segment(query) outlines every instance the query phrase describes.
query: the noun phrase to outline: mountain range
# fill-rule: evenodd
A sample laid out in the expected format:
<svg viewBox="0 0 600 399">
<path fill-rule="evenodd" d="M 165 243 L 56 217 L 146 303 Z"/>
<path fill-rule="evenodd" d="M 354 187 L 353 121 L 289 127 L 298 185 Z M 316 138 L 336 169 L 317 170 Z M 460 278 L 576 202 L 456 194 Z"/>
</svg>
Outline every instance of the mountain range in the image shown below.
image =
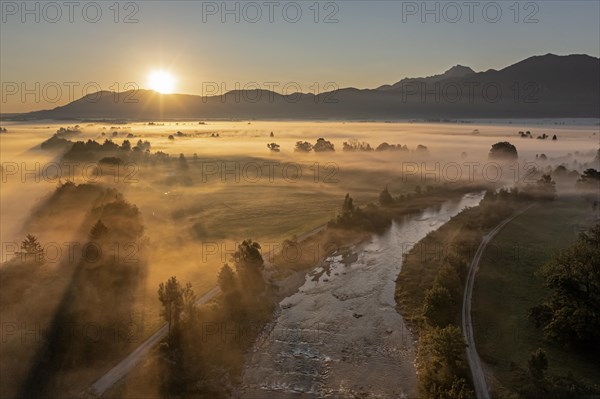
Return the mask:
<svg viewBox="0 0 600 399">
<path fill-rule="evenodd" d="M 396 83 L 372 89 L 344 88 L 316 95 L 304 93 L 284 95 L 265 90 L 230 91 L 223 95 L 205 96 L 178 94 L 160 94 L 150 90 L 142 90 L 117 93 L 106 91 L 90 94 L 68 104 L 53 109 L 3 116 L 18 120 L 43 119 L 115 119 L 138 120 L 193 119 L 345 119 L 354 120 L 496 118 L 600 118 L 600 58 L 584 55 L 561 56 L 549 54 L 541 56 L 534 56 L 499 70 L 476 72 L 467 66 L 456 65 L 442 74 L 421 78 L 405 78 Z"/>
</svg>

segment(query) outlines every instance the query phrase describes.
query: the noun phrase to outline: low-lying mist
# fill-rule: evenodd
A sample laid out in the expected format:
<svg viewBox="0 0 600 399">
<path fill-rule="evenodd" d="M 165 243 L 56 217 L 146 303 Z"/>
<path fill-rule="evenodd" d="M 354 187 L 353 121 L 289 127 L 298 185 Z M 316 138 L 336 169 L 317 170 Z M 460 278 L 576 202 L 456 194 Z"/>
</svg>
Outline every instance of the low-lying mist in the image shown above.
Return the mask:
<svg viewBox="0 0 600 399">
<path fill-rule="evenodd" d="M 91 383 L 100 371 L 113 363 L 162 325 L 156 289 L 171 276 L 192 284 L 198 295 L 215 286 L 221 265 L 228 262 L 242 240 L 250 238 L 262 244 L 263 254 L 328 222 L 338 214 L 348 192 L 360 206 L 377 201 L 385 186 L 394 198 L 424 192 L 430 187 L 461 187 L 477 185 L 496 188 L 534 183 L 545 173 L 553 176 L 559 195 L 580 194 L 582 189 L 594 195 L 595 186 L 576 183 L 587 168 L 598 168 L 598 125 L 550 124 L 429 123 L 209 121 L 116 124 L 84 123 L 61 130 L 65 123 L 6 123 L 7 133 L 2 133 L 1 237 L 2 319 L 10 323 L 3 333 L 1 370 L 4 376 L 0 396 L 32 395 L 86 387 L 68 387 L 73 381 Z M 518 159 L 509 161 L 489 159 L 491 145 L 508 140 L 518 150 Z M 44 254 L 44 259 L 24 258 L 22 243 L 28 234 L 34 235 Z M 336 151 L 309 152 L 295 151 L 298 141 L 317 145 L 319 137 L 331 142 Z M 354 144 L 366 142 L 373 151 L 344 151 L 344 143 Z M 69 325 L 89 330 L 72 332 Z M 532 138 L 518 134 L 530 130 Z"/>
</svg>

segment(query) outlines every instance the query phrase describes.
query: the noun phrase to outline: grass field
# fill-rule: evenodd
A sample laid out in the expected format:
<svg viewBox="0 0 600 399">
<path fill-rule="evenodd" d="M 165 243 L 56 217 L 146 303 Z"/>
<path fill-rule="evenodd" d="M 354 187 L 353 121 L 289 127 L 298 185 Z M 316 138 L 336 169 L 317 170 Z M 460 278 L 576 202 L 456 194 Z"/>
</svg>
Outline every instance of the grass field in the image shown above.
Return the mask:
<svg viewBox="0 0 600 399">
<path fill-rule="evenodd" d="M 496 237 L 483 255 L 475 282 L 473 302 L 473 321 L 477 349 L 482 359 L 487 365 L 487 378 L 494 392 L 494 397 L 505 398 L 514 397 L 515 384 L 511 372 L 515 366 L 526 367 L 530 353 L 541 347 L 547 354 L 550 373 L 564 375 L 569 373 L 589 383 L 600 381 L 600 363 L 595 359 L 576 354 L 546 341 L 541 331 L 528 321 L 528 310 L 539 303 L 548 293 L 536 271 L 558 251 L 570 245 L 575 239 L 578 233 L 592 224 L 597 216 L 590 205 L 577 198 L 565 198 L 552 203 L 537 205 L 507 225 Z"/>
</svg>

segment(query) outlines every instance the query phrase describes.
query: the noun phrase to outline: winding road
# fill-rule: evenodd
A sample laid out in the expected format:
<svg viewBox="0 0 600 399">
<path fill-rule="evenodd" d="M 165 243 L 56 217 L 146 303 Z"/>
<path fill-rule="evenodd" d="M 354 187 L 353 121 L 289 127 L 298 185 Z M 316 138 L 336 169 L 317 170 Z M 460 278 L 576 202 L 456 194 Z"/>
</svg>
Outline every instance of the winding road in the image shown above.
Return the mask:
<svg viewBox="0 0 600 399">
<path fill-rule="evenodd" d="M 476 396 L 479 399 L 490 399 L 489 390 L 487 385 L 479 356 L 476 349 L 472 326 L 471 311 L 471 303 L 476 271 L 481 258 L 485 249 L 489 243 L 500 231 L 504 226 L 535 205 L 533 204 L 522 209 L 503 221 L 483 237 L 469 268 L 463 299 L 462 314 L 462 329 L 464 338 L 467 345 L 467 356 L 472 375 Z"/>
</svg>

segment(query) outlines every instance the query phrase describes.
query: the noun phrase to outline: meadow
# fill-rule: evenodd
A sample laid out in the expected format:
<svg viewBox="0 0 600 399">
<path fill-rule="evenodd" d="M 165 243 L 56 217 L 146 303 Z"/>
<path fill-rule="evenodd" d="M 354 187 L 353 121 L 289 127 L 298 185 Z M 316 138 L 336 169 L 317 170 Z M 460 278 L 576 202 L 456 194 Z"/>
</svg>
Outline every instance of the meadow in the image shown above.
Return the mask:
<svg viewBox="0 0 600 399">
<path fill-rule="evenodd" d="M 181 282 L 191 282 L 198 296 L 215 286 L 218 269 L 228 261 L 242 239 L 251 238 L 263 245 L 263 253 L 280 248 L 283 243 L 325 224 L 340 212 L 345 193 L 350 193 L 358 206 L 376 202 L 385 186 L 394 197 L 414 195 L 430 186 L 459 186 L 472 183 L 510 185 L 528 178 L 528 167 L 550 170 L 561 164 L 580 172 L 593 162 L 598 142 L 598 121 L 505 121 L 499 122 L 471 121 L 467 123 L 287 121 L 190 121 L 114 123 L 65 121 L 43 122 L 2 122 L 7 131 L 0 136 L 2 163 L 1 217 L 2 261 L 8 261 L 25 234 L 34 234 L 43 245 L 56 244 L 64 250 L 43 272 L 60 279 L 37 285 L 38 292 L 24 305 L 32 307 L 48 295 L 54 298 L 60 295 L 69 276 L 61 276 L 60 265 L 68 253 L 64 248 L 64 242 L 84 242 L 91 204 L 80 202 L 65 203 L 55 217 L 36 218 L 36 210 L 43 209 L 59 185 L 68 181 L 115 189 L 139 210 L 143 226 L 144 257 L 147 261 L 147 271 L 132 309 L 132 319 L 137 323 L 135 340 L 118 349 L 123 355 L 162 325 L 156 291 L 159 283 L 175 274 Z M 78 125 L 77 132 L 67 138 L 73 141 L 95 140 L 101 143 L 108 139 L 120 146 L 128 139 L 133 146 L 139 140 L 150 142 L 150 153 L 169 153 L 169 161 L 127 163 L 113 167 L 98 163 L 98 159 L 78 160 L 70 170 L 61 150 L 41 150 L 39 146 L 61 128 Z M 490 146 L 498 141 L 511 141 L 518 149 L 520 161 L 496 174 L 497 168 L 487 169 Z M 367 142 L 374 148 L 383 143 L 407 145 L 407 151 L 342 152 L 344 142 Z M 336 152 L 306 153 L 293 151 L 297 141 L 315 142 L 321 137 L 334 143 Z M 23 345 L 15 333 L 2 348 L 3 354 L 31 356 L 38 343 Z M 57 299 L 53 299 L 37 313 L 31 313 L 26 321 L 45 325 Z M 16 322 L 27 308 L 18 303 L 2 303 L 3 315 Z M 76 381 L 82 386 L 92 381 L 98 370 L 80 369 L 64 381 Z M 531 131 L 533 135 L 557 135 L 557 141 L 520 138 L 518 131 Z M 23 376 L 27 361 L 16 371 L 9 387 L 3 385 L 2 392 L 9 393 Z M 281 151 L 272 151 L 266 146 L 277 142 Z M 572 182 L 564 186 L 566 191 L 572 190 Z"/>
<path fill-rule="evenodd" d="M 550 374 L 562 376 L 571 374 L 589 384 L 597 383 L 600 378 L 600 368 L 595 358 L 560 346 L 543 337 L 543 332 L 528 318 L 529 310 L 543 300 L 549 293 L 539 272 L 541 266 L 562 250 L 574 242 L 578 233 L 585 231 L 597 220 L 598 214 L 591 209 L 590 204 L 576 197 L 566 196 L 552 203 L 538 205 L 516 219 L 502 230 L 494 240 L 492 250 L 485 253 L 481 261 L 474 290 L 473 305 L 473 325 L 479 354 L 489 367 L 488 377 L 497 398 L 510 398 L 519 387 L 515 374 L 517 368 L 526 368 L 530 354 L 541 347 L 547 354 Z"/>
</svg>

